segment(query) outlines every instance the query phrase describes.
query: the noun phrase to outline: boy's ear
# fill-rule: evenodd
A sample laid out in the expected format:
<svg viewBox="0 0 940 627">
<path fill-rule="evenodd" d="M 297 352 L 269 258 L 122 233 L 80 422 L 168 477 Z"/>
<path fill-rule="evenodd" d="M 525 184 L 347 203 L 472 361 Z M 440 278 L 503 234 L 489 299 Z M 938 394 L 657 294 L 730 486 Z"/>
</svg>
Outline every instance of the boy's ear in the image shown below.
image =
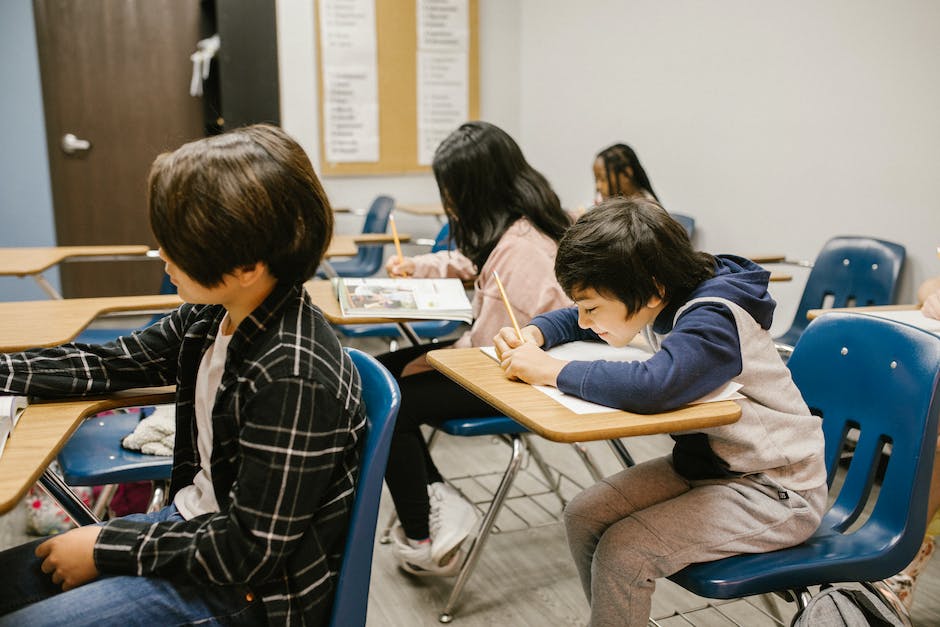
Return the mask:
<svg viewBox="0 0 940 627">
<path fill-rule="evenodd" d="M 264 262 L 258 261 L 253 264 L 234 269 L 233 274 L 242 287 L 248 287 L 254 284 L 261 278 L 268 275 L 268 270 L 267 266 Z"/>
<path fill-rule="evenodd" d="M 664 302 L 665 290 L 663 286 L 659 282 L 654 279 L 653 281 L 656 287 L 658 294 L 650 297 L 645 307 L 651 308 L 655 308 L 660 306 Z"/>
</svg>

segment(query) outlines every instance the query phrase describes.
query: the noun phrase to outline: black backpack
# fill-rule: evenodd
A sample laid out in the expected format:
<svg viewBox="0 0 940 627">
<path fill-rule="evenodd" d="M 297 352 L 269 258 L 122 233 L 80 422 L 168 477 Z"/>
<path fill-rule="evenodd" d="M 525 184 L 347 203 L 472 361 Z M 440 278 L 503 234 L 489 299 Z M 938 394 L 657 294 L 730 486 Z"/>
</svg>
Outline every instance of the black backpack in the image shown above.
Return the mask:
<svg viewBox="0 0 940 627">
<path fill-rule="evenodd" d="M 794 617 L 790 627 L 903 627 L 903 624 L 894 612 L 876 595 L 864 588 L 849 588 L 825 585 L 808 603 L 805 609 Z"/>
</svg>

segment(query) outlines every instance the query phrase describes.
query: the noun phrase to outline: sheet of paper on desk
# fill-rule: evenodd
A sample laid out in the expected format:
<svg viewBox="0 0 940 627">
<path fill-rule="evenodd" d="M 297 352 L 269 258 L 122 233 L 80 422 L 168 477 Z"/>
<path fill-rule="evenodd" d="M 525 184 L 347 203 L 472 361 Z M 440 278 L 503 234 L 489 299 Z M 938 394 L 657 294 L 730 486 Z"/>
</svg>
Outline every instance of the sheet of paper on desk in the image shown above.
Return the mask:
<svg viewBox="0 0 940 627">
<path fill-rule="evenodd" d="M 925 317 L 919 308 L 918 310 L 893 310 L 862 312 L 867 314 L 892 320 L 912 325 L 936 334 L 940 334 L 940 320 Z"/>
<path fill-rule="evenodd" d="M 547 353 L 558 359 L 588 361 L 598 360 L 615 361 L 643 361 L 651 357 L 652 353 L 634 346 L 630 346 L 618 348 L 605 344 L 593 342 L 573 342 L 550 348 Z M 537 385 L 534 387 L 577 414 L 601 413 L 611 411 L 610 407 L 594 403 L 564 393 L 554 387 Z M 742 386 L 732 381 L 724 386 L 693 402 L 692 404 L 744 398 L 738 391 Z M 493 359 L 497 359 L 494 347 L 480 347 L 482 351 Z"/>
<path fill-rule="evenodd" d="M 24 409 L 26 408 L 28 399 L 24 396 L 4 395 L 0 397 L 0 456 L 2 456 L 3 451 L 8 440 Z"/>
</svg>

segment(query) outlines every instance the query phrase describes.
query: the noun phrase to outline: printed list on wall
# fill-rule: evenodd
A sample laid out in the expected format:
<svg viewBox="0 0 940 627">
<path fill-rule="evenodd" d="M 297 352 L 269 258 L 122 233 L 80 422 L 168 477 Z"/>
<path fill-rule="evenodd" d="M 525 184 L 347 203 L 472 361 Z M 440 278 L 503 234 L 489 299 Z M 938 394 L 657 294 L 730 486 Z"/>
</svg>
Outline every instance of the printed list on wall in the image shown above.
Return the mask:
<svg viewBox="0 0 940 627">
<path fill-rule="evenodd" d="M 323 138 L 325 158 L 328 162 L 339 163 L 374 162 L 379 161 L 379 110 L 375 7 L 374 0 L 320 0 L 320 49 L 322 69 L 323 109 Z"/>
<path fill-rule="evenodd" d="M 417 42 L 417 104 L 418 164 L 429 165 L 432 161 L 435 149 L 446 136 L 469 117 L 469 38 L 468 0 L 417 0 L 416 28 Z"/>
</svg>

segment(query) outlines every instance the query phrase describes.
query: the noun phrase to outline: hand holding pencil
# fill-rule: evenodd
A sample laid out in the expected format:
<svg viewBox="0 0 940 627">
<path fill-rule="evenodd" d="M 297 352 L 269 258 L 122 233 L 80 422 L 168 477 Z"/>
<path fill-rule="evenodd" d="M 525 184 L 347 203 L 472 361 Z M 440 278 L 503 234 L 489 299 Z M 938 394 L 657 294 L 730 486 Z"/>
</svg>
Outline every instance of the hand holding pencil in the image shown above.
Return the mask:
<svg viewBox="0 0 940 627">
<path fill-rule="evenodd" d="M 415 273 L 415 264 L 413 260 L 403 256 L 400 239 L 398 233 L 395 221 L 394 214 L 389 215 L 389 221 L 396 250 L 396 255 L 388 259 L 385 268 L 389 277 L 398 278 L 410 277 Z"/>
</svg>

